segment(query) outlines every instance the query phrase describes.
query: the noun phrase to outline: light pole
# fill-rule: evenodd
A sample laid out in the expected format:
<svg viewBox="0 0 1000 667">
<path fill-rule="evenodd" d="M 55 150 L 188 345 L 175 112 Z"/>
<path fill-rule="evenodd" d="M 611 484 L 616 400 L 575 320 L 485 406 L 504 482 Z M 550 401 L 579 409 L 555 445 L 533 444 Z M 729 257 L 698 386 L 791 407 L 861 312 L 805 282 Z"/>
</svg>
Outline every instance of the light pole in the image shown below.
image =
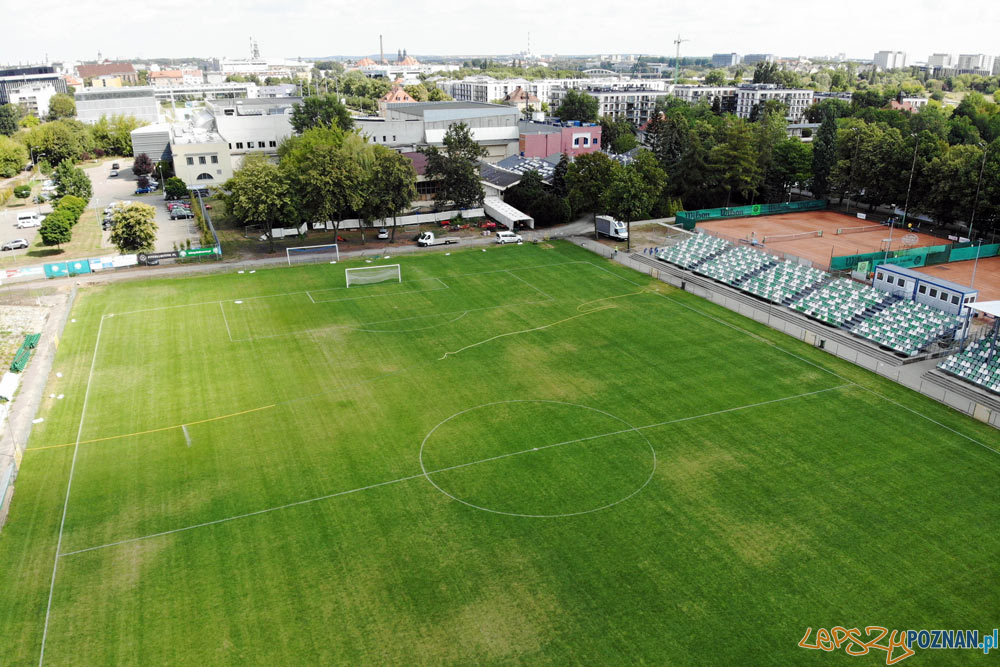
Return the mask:
<svg viewBox="0 0 1000 667">
<path fill-rule="evenodd" d="M 972 273 L 970 281 L 970 288 L 973 288 L 975 279 L 976 271 L 978 264 L 978 260 L 980 255 L 982 243 L 982 239 L 981 238 L 977 247 L 977 252 Z"/>
<path fill-rule="evenodd" d="M 983 149 L 983 155 L 979 177 L 977 185 L 969 228 L 969 238 L 971 242 L 973 237 L 972 235 L 975 217 L 982 180 L 984 172 L 985 164 L 989 146 L 981 141 L 980 145 Z"/>
<path fill-rule="evenodd" d="M 855 144 L 854 155 L 851 164 L 850 179 L 851 183 L 847 186 L 853 185 L 855 170 L 855 166 L 860 146 L 860 140 L 859 135 L 860 129 L 856 127 L 852 129 L 855 139 Z M 847 215 L 850 211 L 851 199 L 849 194 L 848 198 Z"/>
<path fill-rule="evenodd" d="M 917 155 L 918 143 L 917 138 L 918 134 L 914 133 L 910 135 L 914 138 L 914 150 L 913 159 L 911 167 L 911 173 L 909 179 L 904 206 L 904 209 L 901 226 L 905 231 L 906 225 L 906 220 L 908 208 L 908 203 L 912 185 L 915 170 L 915 166 Z"/>
</svg>

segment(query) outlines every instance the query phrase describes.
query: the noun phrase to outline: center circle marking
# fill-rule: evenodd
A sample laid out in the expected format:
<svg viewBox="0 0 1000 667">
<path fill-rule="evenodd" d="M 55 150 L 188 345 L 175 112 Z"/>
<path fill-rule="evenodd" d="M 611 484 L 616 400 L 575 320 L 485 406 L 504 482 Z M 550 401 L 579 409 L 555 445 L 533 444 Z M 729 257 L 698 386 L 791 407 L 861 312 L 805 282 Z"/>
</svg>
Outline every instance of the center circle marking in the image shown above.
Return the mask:
<svg viewBox="0 0 1000 667">
<path fill-rule="evenodd" d="M 600 409 L 571 402 L 537 399 L 513 399 L 480 404 L 455 413 L 441 421 L 428 432 L 421 443 L 418 456 L 420 467 L 423 475 L 432 486 L 444 495 L 466 506 L 489 513 L 526 518 L 563 518 L 584 515 L 609 509 L 630 499 L 644 489 L 650 482 L 655 474 L 657 463 L 655 450 L 649 440 L 639 429 L 622 418 Z M 435 482 L 431 476 L 435 474 L 488 462 L 496 459 L 529 454 L 553 446 L 535 447 L 478 461 L 474 461 L 446 467 L 436 470 L 428 470 L 424 458 L 427 443 L 438 429 L 462 415 L 484 408 L 515 403 L 567 406 L 579 408 L 603 415 L 621 423 L 625 428 L 617 434 L 634 433 L 641 437 L 649 448 L 652 463 L 649 474 L 640 486 L 618 500 L 596 507 L 575 512 L 547 514 L 522 513 L 495 509 L 470 502 L 454 495 Z M 578 439 L 558 446 L 573 445 Z M 600 433 L 579 440 L 600 437 Z"/>
</svg>

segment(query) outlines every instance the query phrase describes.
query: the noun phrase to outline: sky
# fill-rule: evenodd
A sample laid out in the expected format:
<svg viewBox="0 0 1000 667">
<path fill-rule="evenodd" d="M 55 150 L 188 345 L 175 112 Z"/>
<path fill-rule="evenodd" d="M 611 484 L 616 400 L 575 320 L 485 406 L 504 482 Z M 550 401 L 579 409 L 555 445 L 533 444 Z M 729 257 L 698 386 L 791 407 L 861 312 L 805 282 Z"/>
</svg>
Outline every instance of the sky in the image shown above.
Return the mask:
<svg viewBox="0 0 1000 667">
<path fill-rule="evenodd" d="M 661 0 L 635 0 L 621 5 L 603 0 L 577 0 L 571 3 L 510 0 L 501 3 L 461 0 L 451 3 L 427 0 L 356 0 L 347 3 L 322 0 L 175 0 L 165 3 L 80 0 L 35 0 L 16 11 L 4 12 L 0 64 L 96 59 L 99 51 L 105 59 L 142 59 L 160 57 L 246 57 L 251 36 L 258 41 L 262 56 L 282 58 L 377 54 L 381 32 L 387 55 L 405 47 L 411 55 L 481 55 L 518 53 L 527 47 L 529 31 L 534 54 L 673 53 L 675 36 L 690 40 L 681 45 L 681 55 L 704 56 L 722 52 L 773 53 L 782 56 L 846 55 L 869 60 L 878 49 L 907 51 L 909 62 L 925 60 L 931 52 L 999 54 L 1000 3 L 989 0 L 845 0 L 818 2 L 699 0 L 682 4 Z"/>
</svg>

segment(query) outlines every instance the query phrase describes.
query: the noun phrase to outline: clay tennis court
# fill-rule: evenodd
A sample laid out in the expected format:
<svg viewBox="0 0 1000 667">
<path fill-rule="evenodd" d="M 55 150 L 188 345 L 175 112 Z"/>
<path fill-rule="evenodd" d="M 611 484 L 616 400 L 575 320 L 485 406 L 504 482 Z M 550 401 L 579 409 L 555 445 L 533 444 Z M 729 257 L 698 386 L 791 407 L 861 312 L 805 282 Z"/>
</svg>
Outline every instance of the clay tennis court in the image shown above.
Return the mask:
<svg viewBox="0 0 1000 667">
<path fill-rule="evenodd" d="M 698 228 L 714 232 L 730 240 L 747 239 L 754 233 L 757 241 L 763 241 L 765 236 L 793 234 L 822 230 L 823 236 L 789 240 L 767 240 L 766 247 L 771 250 L 807 259 L 820 268 L 828 268 L 831 257 L 874 252 L 887 249 L 883 241 L 889 238 L 890 229 L 886 226 L 862 233 L 837 234 L 838 228 L 874 227 L 877 223 L 830 211 L 809 211 L 804 212 L 703 222 L 696 224 Z M 891 249 L 942 245 L 949 242 L 930 235 L 915 233 L 918 242 L 911 246 L 903 245 L 904 231 L 897 228 L 892 230 Z"/>
<path fill-rule="evenodd" d="M 1000 256 L 979 260 L 975 275 L 975 288 L 979 290 L 978 301 L 1000 300 Z M 959 284 L 967 286 L 971 283 L 974 260 L 967 260 L 958 262 L 921 267 L 914 267 L 914 270 L 936 277 L 945 279 Z"/>
</svg>

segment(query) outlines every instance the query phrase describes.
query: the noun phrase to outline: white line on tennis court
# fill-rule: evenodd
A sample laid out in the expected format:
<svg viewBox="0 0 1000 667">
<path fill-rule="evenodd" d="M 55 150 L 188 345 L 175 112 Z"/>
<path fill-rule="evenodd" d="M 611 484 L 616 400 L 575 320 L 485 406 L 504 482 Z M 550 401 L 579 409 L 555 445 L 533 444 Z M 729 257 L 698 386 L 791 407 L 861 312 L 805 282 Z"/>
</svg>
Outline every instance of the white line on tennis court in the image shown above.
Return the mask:
<svg viewBox="0 0 1000 667">
<path fill-rule="evenodd" d="M 50 586 L 47 603 L 39 661 L 39 665 L 43 665 L 45 646 L 51 613 L 52 603 L 59 559 L 61 555 L 61 546 L 75 467 L 79 450 L 79 444 L 82 436 L 87 406 L 95 368 L 97 355 L 105 317 L 102 315 L 96 337 L 88 379 L 85 390 L 77 436 L 72 459 L 62 513 Z"/>
<path fill-rule="evenodd" d="M 527 449 L 428 471 L 426 475 L 433 475 L 520 455 L 587 441 L 689 421 L 706 418 L 793 400 L 836 390 L 851 385 L 847 384 L 799 394 L 711 412 L 595 435 Z M 243 519 L 359 492 L 424 477 L 425 473 L 416 474 L 352 489 L 285 504 L 278 506 L 151 534 L 62 553 L 59 558 L 113 547 L 232 521 Z"/>
</svg>

